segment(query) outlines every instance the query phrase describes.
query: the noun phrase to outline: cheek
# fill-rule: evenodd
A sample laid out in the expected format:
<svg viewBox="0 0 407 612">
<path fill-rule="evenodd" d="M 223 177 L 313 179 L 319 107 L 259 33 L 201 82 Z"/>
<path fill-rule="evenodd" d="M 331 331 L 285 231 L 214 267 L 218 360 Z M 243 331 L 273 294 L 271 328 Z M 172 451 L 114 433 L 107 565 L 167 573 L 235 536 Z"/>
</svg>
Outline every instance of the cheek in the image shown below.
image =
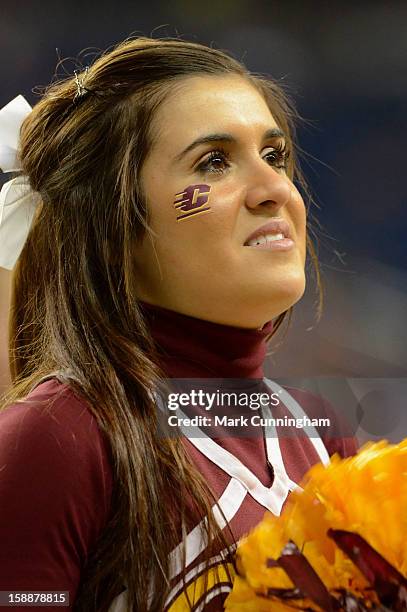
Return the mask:
<svg viewBox="0 0 407 612">
<path fill-rule="evenodd" d="M 231 207 L 228 198 L 221 197 L 211 185 L 200 183 L 185 186 L 182 190 L 161 199 L 161 205 L 152 211 L 152 225 L 158 236 L 162 237 L 167 244 L 170 239 L 173 244 L 182 247 L 186 246 L 198 250 L 209 243 L 216 243 L 220 237 L 226 236 L 231 226 L 230 215 Z"/>
<path fill-rule="evenodd" d="M 211 210 L 211 186 L 204 184 L 192 184 L 194 185 L 189 185 L 179 192 L 175 194 L 173 205 L 177 212 L 176 219 L 179 222 L 185 222 L 195 217 L 206 213 Z"/>
<path fill-rule="evenodd" d="M 150 226 L 153 233 L 152 237 L 146 235 L 143 244 L 143 251 L 149 260 L 154 259 L 165 271 L 183 268 L 192 260 L 197 259 L 197 255 L 204 247 L 209 231 L 208 227 L 215 208 L 212 202 L 211 186 L 202 183 L 182 186 L 177 192 L 177 186 L 170 185 L 165 191 L 161 189 L 157 192 L 151 191 L 147 195 L 147 205 L 149 212 Z"/>
<path fill-rule="evenodd" d="M 184 185 L 177 183 L 168 185 L 164 190 L 162 182 L 160 188 L 147 193 L 147 205 L 150 212 L 150 227 L 154 233 L 153 241 L 146 235 L 143 244 L 143 253 L 153 267 L 159 265 L 165 275 L 197 268 L 205 264 L 206 269 L 214 264 L 209 262 L 226 261 L 230 256 L 230 245 L 236 221 L 234 217 L 236 194 L 232 189 L 221 190 L 216 186 L 203 183 L 196 183 Z"/>
<path fill-rule="evenodd" d="M 290 207 L 296 229 L 298 236 L 305 238 L 306 226 L 306 208 L 303 199 L 301 195 L 293 184 L 291 186 L 291 190 Z"/>
<path fill-rule="evenodd" d="M 147 207 L 149 211 L 150 223 L 153 230 L 159 234 L 166 233 L 177 228 L 176 231 L 182 231 L 183 226 L 184 228 L 196 227 L 196 219 L 204 217 L 214 210 L 212 187 L 206 184 L 199 183 L 185 186 L 177 191 L 170 189 L 160 190 L 156 193 L 152 192 L 148 193 L 147 198 Z"/>
<path fill-rule="evenodd" d="M 290 193 L 290 199 L 287 208 L 293 224 L 297 243 L 301 256 L 302 261 L 305 263 L 306 253 L 306 237 L 307 233 L 306 229 L 307 217 L 305 204 L 301 195 L 293 183 L 290 181 L 291 192 Z"/>
</svg>

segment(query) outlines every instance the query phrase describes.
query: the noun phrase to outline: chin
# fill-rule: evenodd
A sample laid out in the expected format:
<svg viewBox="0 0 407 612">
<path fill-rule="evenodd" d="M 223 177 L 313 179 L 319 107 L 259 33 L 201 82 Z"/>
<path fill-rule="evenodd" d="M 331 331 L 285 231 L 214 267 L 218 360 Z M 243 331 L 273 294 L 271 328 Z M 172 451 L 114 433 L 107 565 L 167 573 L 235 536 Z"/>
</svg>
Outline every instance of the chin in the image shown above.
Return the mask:
<svg viewBox="0 0 407 612">
<path fill-rule="evenodd" d="M 253 299 L 250 308 L 255 319 L 253 327 L 259 328 L 269 321 L 275 318 L 284 312 L 288 310 L 293 306 L 300 301 L 304 294 L 306 285 L 304 274 L 284 280 L 286 281 L 280 285 L 277 291 L 275 283 L 272 292 L 268 286 L 263 292 L 259 292 L 254 304 Z"/>
<path fill-rule="evenodd" d="M 281 296 L 281 300 L 285 302 L 285 307 L 281 312 L 294 305 L 302 298 L 305 292 L 306 284 L 305 280 L 305 276 L 302 272 L 302 274 L 296 278 L 291 279 L 291 282 L 287 282 L 286 290 Z"/>
</svg>

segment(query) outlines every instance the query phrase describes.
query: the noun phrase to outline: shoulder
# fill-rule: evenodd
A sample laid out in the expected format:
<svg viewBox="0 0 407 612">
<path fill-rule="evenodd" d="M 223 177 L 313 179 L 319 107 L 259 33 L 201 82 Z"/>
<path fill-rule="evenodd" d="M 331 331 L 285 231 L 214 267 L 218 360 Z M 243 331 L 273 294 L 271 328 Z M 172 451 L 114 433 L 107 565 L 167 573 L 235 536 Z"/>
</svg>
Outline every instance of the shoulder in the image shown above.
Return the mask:
<svg viewBox="0 0 407 612">
<path fill-rule="evenodd" d="M 325 419 L 327 424 L 316 428 L 330 456 L 337 453 L 344 458 L 353 455 L 357 452 L 359 445 L 357 439 L 354 434 L 355 428 L 348 418 L 343 414 L 343 407 L 339 406 L 334 406 L 324 397 L 308 390 L 288 386 L 284 388 L 298 403 L 309 418 L 318 419 Z"/>
<path fill-rule="evenodd" d="M 103 481 L 106 496 L 109 488 L 109 477 L 111 473 L 108 445 L 98 425 L 85 400 L 75 394 L 70 387 L 54 378 L 42 383 L 25 398 L 9 406 L 0 412 L 0 454 L 1 484 L 13 475 L 22 480 L 27 473 L 38 478 L 44 469 L 49 477 L 58 477 L 58 482 L 75 487 L 78 481 L 82 483 L 86 477 Z"/>
<path fill-rule="evenodd" d="M 5 459 L 26 460 L 32 465 L 34 461 L 37 467 L 51 455 L 56 464 L 53 468 L 66 466 L 68 473 L 84 462 L 91 463 L 105 464 L 108 457 L 108 446 L 94 416 L 85 400 L 77 396 L 69 386 L 53 378 L 40 384 L 25 398 L 7 407 L 0 412 L 0 458 Z M 47 469 L 53 469 L 49 464 Z"/>
<path fill-rule="evenodd" d="M 54 576 L 69 584 L 78 578 L 79 569 L 107 520 L 110 507 L 112 475 L 108 445 L 86 402 L 75 394 L 69 386 L 51 378 L 37 387 L 25 398 L 0 411 L 0 505 L 2 509 L 0 525 L 0 539 L 3 543 L 0 555 L 0 587 L 5 579 L 10 588 L 23 587 L 19 583 L 19 576 L 24 576 L 25 588 L 39 588 L 45 585 L 41 580 Z M 24 551 L 24 556 L 17 554 L 17 550 Z M 29 581 L 35 575 L 35 584 Z"/>
</svg>

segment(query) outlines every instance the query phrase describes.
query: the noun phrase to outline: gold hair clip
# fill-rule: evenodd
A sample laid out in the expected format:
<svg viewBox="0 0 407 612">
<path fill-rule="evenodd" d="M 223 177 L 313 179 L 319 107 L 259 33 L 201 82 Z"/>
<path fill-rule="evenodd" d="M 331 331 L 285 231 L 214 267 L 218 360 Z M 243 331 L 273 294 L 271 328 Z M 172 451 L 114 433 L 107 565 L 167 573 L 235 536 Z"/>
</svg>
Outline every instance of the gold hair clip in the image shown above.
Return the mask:
<svg viewBox="0 0 407 612">
<path fill-rule="evenodd" d="M 88 73 L 89 69 L 88 65 L 85 69 L 84 74 L 81 76 L 79 71 L 74 70 L 75 77 L 75 81 L 77 88 L 73 101 L 75 103 L 79 101 L 85 97 L 87 93 L 91 93 L 92 90 L 85 87 L 84 83 Z"/>
</svg>

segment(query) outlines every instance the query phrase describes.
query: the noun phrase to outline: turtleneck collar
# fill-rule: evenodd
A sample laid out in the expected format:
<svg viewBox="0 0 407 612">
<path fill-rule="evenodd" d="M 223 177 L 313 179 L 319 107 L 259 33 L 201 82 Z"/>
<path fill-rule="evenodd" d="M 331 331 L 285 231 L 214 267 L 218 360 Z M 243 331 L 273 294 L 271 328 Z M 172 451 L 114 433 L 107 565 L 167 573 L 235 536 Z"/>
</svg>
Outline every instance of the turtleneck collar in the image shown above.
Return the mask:
<svg viewBox="0 0 407 612">
<path fill-rule="evenodd" d="M 273 330 L 273 322 L 269 321 L 259 330 L 242 328 L 214 323 L 143 302 L 140 304 L 160 356 L 160 365 L 169 378 L 263 378 L 263 364 L 267 349 L 266 339 Z"/>
</svg>

